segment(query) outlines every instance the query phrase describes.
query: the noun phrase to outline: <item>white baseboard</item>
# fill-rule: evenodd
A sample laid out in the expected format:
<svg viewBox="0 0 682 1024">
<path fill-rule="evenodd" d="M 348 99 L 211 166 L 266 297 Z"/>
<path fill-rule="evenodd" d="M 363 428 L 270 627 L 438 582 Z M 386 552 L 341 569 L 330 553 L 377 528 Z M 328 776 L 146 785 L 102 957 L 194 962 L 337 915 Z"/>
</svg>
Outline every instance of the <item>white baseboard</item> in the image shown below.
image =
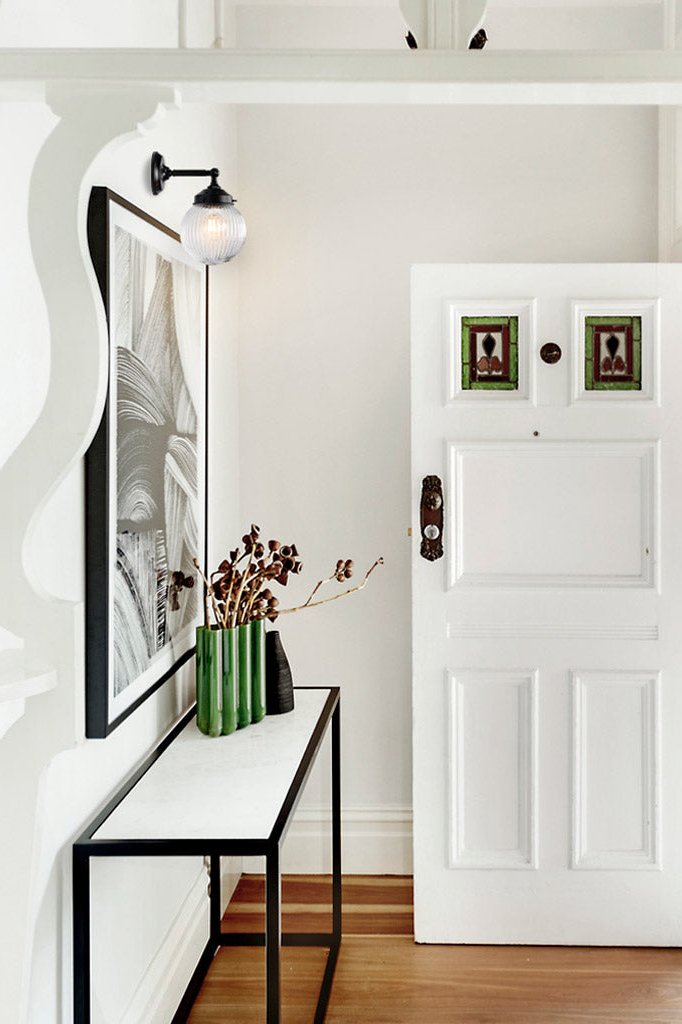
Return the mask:
<svg viewBox="0 0 682 1024">
<path fill-rule="evenodd" d="M 345 874 L 412 874 L 412 812 L 409 807 L 345 807 L 342 812 L 342 869 Z M 331 816 L 329 808 L 299 808 L 283 845 L 282 860 L 283 871 L 287 873 L 329 873 L 331 869 Z"/>
<path fill-rule="evenodd" d="M 172 1018 L 207 941 L 209 924 L 206 871 L 202 869 L 198 875 L 163 941 L 136 990 L 121 1019 L 119 1024 L 167 1024 Z M 235 858 L 223 858 L 221 895 L 224 910 L 235 889 L 241 875 L 241 861 Z"/>
</svg>

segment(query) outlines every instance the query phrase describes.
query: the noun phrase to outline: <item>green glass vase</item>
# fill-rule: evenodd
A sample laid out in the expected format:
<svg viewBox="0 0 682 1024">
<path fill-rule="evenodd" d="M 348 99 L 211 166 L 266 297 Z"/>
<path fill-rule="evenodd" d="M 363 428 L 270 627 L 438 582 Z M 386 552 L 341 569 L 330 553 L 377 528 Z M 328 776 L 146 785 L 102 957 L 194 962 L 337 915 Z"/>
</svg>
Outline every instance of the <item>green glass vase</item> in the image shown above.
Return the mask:
<svg viewBox="0 0 682 1024">
<path fill-rule="evenodd" d="M 248 726 L 252 720 L 251 662 L 251 637 L 250 624 L 244 624 L 237 627 L 238 665 L 237 726 L 241 728 Z"/>
<path fill-rule="evenodd" d="M 266 681 L 265 658 L 265 622 L 262 618 L 251 622 L 249 626 L 251 637 L 251 681 L 252 719 L 254 723 L 262 721 L 266 714 Z"/>
<path fill-rule="evenodd" d="M 237 730 L 238 684 L 238 644 L 236 628 L 221 630 L 222 640 L 222 735 L 229 735 Z"/>
<path fill-rule="evenodd" d="M 210 736 L 221 736 L 223 727 L 222 712 L 223 703 L 222 696 L 222 639 L 220 630 L 199 626 L 196 631 L 196 679 L 197 725 L 201 732 Z"/>
</svg>

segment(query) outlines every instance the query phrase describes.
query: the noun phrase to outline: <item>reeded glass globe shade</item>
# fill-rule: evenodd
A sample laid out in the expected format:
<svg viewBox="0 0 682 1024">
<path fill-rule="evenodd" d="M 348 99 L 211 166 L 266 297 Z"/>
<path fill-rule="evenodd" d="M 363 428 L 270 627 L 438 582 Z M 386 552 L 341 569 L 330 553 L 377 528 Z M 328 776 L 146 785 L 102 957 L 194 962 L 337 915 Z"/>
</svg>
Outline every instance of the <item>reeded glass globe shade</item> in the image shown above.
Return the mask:
<svg viewBox="0 0 682 1024">
<path fill-rule="evenodd" d="M 186 251 L 195 259 L 206 264 L 213 265 L 229 261 L 241 250 L 246 238 L 246 225 L 243 217 L 233 203 L 217 205 L 194 204 L 183 217 L 180 228 L 181 242 Z"/>
</svg>

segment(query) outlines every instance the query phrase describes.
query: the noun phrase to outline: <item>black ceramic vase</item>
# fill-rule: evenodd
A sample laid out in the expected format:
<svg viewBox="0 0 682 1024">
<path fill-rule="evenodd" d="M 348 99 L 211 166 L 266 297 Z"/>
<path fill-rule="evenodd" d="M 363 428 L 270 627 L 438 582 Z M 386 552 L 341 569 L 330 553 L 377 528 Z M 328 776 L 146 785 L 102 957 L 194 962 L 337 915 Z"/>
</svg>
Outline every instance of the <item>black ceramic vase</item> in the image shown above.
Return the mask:
<svg viewBox="0 0 682 1024">
<path fill-rule="evenodd" d="M 266 684 L 266 706 L 268 715 L 281 714 L 291 711 L 294 707 L 293 683 L 291 669 L 278 631 L 268 631 L 265 636 Z"/>
</svg>

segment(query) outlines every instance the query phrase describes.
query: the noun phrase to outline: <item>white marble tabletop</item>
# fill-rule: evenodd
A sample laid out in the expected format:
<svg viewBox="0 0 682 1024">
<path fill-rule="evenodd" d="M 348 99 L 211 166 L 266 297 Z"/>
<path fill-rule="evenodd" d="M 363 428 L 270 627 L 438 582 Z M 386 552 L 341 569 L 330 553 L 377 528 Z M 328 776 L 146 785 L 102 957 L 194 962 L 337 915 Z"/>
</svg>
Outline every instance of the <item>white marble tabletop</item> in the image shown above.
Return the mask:
<svg viewBox="0 0 682 1024">
<path fill-rule="evenodd" d="M 329 693 L 329 689 L 295 689 L 295 708 L 291 713 L 267 717 L 261 722 L 224 737 L 213 738 L 200 734 L 193 719 L 169 746 L 91 838 L 97 839 L 268 839 Z"/>
</svg>

